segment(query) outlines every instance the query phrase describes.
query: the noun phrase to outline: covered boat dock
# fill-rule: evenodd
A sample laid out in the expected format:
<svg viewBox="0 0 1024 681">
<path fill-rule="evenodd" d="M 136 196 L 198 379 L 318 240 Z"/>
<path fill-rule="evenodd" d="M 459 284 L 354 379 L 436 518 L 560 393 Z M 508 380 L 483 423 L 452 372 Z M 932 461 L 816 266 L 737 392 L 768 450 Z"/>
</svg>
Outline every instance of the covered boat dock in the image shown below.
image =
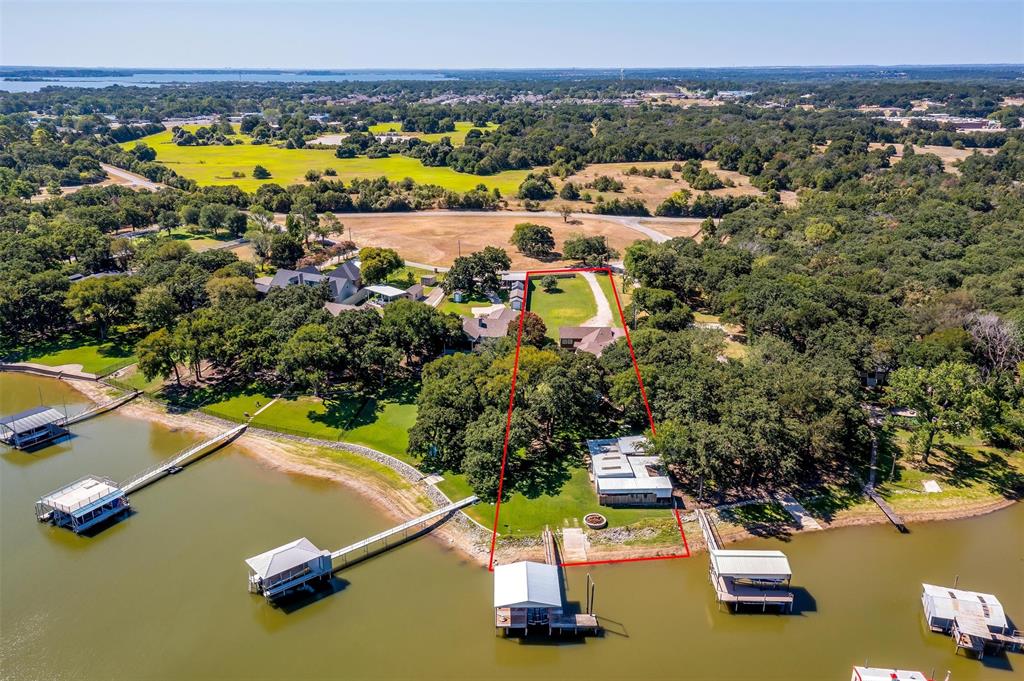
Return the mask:
<svg viewBox="0 0 1024 681">
<path fill-rule="evenodd" d="M 495 628 L 500 632 L 518 631 L 525 634 L 533 627 L 547 627 L 548 634 L 568 632 L 575 633 L 597 633 L 600 629 L 597 617 L 591 613 L 570 614 L 565 612 L 558 569 L 556 565 L 546 564 L 529 561 L 523 561 L 499 566 L 494 567 L 494 594 Z"/>
<path fill-rule="evenodd" d="M 330 552 L 318 548 L 304 537 L 245 560 L 249 568 L 249 592 L 262 595 L 271 600 L 293 589 L 299 588 L 313 581 L 324 581 L 329 580 L 332 572 L 332 562 Z"/>
<path fill-rule="evenodd" d="M 40 406 L 17 413 L 0 419 L 0 441 L 19 449 L 25 449 L 58 439 L 68 434 L 66 426 L 66 416 L 57 410 L 50 407 Z"/>
<path fill-rule="evenodd" d="M 927 624 L 932 631 L 949 634 L 954 639 L 957 653 L 961 649 L 974 653 L 980 659 L 988 651 L 999 652 L 1004 650 L 1019 651 L 1024 647 L 1024 633 L 1012 628 L 998 597 L 993 595 L 922 583 L 922 603 Z"/>
<path fill-rule="evenodd" d="M 36 515 L 39 520 L 80 533 L 108 519 L 128 511 L 130 505 L 125 491 L 110 479 L 98 476 L 85 476 L 71 484 L 39 499 L 36 504 Z"/>
</svg>

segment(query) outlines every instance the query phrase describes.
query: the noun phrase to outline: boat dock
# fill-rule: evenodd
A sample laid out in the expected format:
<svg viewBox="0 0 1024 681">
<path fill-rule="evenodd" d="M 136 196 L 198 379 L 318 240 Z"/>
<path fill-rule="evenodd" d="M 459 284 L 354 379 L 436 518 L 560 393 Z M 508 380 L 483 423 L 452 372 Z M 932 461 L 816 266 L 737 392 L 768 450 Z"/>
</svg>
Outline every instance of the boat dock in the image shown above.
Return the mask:
<svg viewBox="0 0 1024 681">
<path fill-rule="evenodd" d="M 963 650 L 974 653 L 980 660 L 986 652 L 1021 651 L 1024 647 L 1024 633 L 1012 628 L 1001 603 L 995 595 L 927 584 L 922 584 L 922 603 L 926 621 L 930 629 L 935 632 L 949 634 L 955 642 L 955 652 Z"/>
<path fill-rule="evenodd" d="M 223 446 L 241 434 L 248 426 L 243 424 L 189 448 L 137 474 L 121 484 L 117 484 L 107 478 L 99 476 L 86 476 L 39 499 L 35 504 L 36 516 L 40 522 L 49 522 L 59 527 L 67 527 L 78 534 L 106 520 L 129 510 L 130 504 L 127 495 L 142 488 Z"/>
<path fill-rule="evenodd" d="M 32 408 L 0 419 L 0 442 L 24 450 L 33 448 L 56 441 L 70 434 L 69 426 L 114 409 L 129 401 L 139 395 L 141 391 L 135 391 L 91 408 L 70 417 L 54 408 L 43 406 Z"/>
<path fill-rule="evenodd" d="M 908 533 L 909 531 L 901 517 L 895 511 L 874 489 L 873 486 L 866 486 L 864 489 L 865 494 L 873 501 L 874 501 L 886 516 L 891 523 L 902 533 Z"/>
<path fill-rule="evenodd" d="M 741 605 L 760 605 L 764 612 L 769 605 L 792 611 L 794 596 L 789 590 L 792 574 L 787 557 L 780 551 L 748 550 L 721 550 L 721 538 L 713 521 L 703 509 L 697 509 L 697 518 L 706 542 L 709 554 L 709 577 L 719 604 L 726 603 L 736 609 Z"/>
<path fill-rule="evenodd" d="M 250 569 L 249 582 L 249 592 L 261 594 L 270 600 L 315 581 L 325 581 L 334 572 L 399 545 L 428 528 L 424 526 L 430 522 L 450 515 L 479 501 L 478 497 L 471 496 L 430 512 L 350 545 L 331 552 L 319 549 L 305 537 L 245 560 Z"/>
<path fill-rule="evenodd" d="M 172 472 L 177 468 L 182 467 L 223 446 L 243 433 L 247 429 L 247 424 L 242 424 L 198 444 L 190 447 L 161 462 L 144 470 L 121 484 L 121 488 L 127 495 L 154 482 L 158 479 Z"/>
</svg>

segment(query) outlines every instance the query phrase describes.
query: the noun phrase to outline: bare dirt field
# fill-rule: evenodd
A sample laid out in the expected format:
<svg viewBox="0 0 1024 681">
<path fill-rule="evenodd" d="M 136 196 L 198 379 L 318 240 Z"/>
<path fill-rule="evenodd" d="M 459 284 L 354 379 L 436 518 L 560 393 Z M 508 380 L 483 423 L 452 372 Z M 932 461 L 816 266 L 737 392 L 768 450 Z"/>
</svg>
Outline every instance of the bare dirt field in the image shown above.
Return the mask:
<svg viewBox="0 0 1024 681">
<path fill-rule="evenodd" d="M 406 260 L 438 266 L 450 266 L 459 253 L 468 254 L 489 245 L 507 249 L 512 261 L 512 269 L 518 270 L 571 264 L 564 260 L 543 261 L 520 254 L 509 242 L 515 225 L 522 222 L 531 222 L 551 227 L 556 243 L 556 251 L 560 250 L 566 237 L 575 232 L 591 235 L 605 235 L 612 246 L 621 252 L 629 245 L 646 237 L 618 221 L 595 216 L 578 216 L 578 224 L 566 224 L 561 218 L 541 215 L 479 214 L 465 214 L 442 212 L 422 212 L 418 213 L 339 216 L 345 227 L 345 236 L 361 246 L 392 247 Z M 697 232 L 701 220 L 652 223 L 648 226 L 673 236 L 691 236 Z"/>
<path fill-rule="evenodd" d="M 652 162 L 591 164 L 578 173 L 569 177 L 564 181 L 576 183 L 583 192 L 590 192 L 594 199 L 599 195 L 610 201 L 615 198 L 641 198 L 652 214 L 658 205 L 672 194 L 682 189 L 689 189 L 695 196 L 701 192 L 694 191 L 678 172 L 672 172 L 672 179 L 667 179 L 637 175 L 626 175 L 625 171 L 633 167 L 640 169 L 651 168 L 658 170 L 671 167 L 674 162 Z M 719 169 L 715 161 L 703 161 L 701 165 L 724 181 L 731 180 L 735 186 L 709 191 L 713 195 L 726 196 L 761 195 L 761 191 L 750 184 L 749 178 L 737 172 Z M 601 192 L 583 187 L 600 176 L 607 176 L 624 183 L 624 189 L 619 192 Z M 590 204 L 580 201 L 570 203 L 557 198 L 550 202 L 554 206 L 566 204 L 585 211 Z M 560 188 L 564 182 L 556 180 L 556 185 Z"/>
<path fill-rule="evenodd" d="M 955 174 L 959 174 L 959 170 L 955 167 L 954 163 L 968 157 L 977 151 L 985 155 L 994 155 L 998 149 L 958 149 L 948 146 L 924 145 L 914 147 L 916 153 L 924 153 L 933 154 L 942 159 L 945 171 Z M 873 149 L 885 148 L 889 144 L 879 143 L 870 143 L 868 148 Z M 893 145 L 897 152 L 895 159 L 902 159 L 902 145 Z"/>
</svg>

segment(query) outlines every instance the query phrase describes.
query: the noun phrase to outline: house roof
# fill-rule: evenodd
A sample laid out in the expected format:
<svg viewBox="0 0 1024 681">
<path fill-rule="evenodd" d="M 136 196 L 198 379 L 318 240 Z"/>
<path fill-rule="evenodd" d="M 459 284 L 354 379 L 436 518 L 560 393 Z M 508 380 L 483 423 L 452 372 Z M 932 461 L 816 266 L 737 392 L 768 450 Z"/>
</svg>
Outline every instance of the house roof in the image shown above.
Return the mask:
<svg viewBox="0 0 1024 681">
<path fill-rule="evenodd" d="M 998 598 L 994 595 L 927 584 L 922 584 L 924 592 L 924 597 L 929 603 L 934 617 L 951 620 L 957 618 L 968 619 L 972 617 L 978 617 L 983 618 L 987 625 L 1005 628 L 1008 624 L 1004 609 Z"/>
<path fill-rule="evenodd" d="M 64 414 L 50 407 L 39 406 L 15 414 L 0 418 L 0 432 L 10 432 L 14 434 L 26 433 L 46 425 L 56 423 L 64 419 Z"/>
<path fill-rule="evenodd" d="M 506 336 L 509 325 L 518 319 L 519 312 L 506 307 L 503 307 L 480 317 L 463 318 L 463 329 L 467 336 L 474 342 L 483 338 L 494 338 Z"/>
<path fill-rule="evenodd" d="M 559 337 L 564 340 L 569 339 L 576 343 L 576 350 L 586 352 L 600 356 L 605 348 L 614 341 L 622 334 L 621 330 L 610 327 L 567 326 L 559 328 Z"/>
<path fill-rule="evenodd" d="M 527 561 L 505 565 L 496 566 L 494 570 L 494 607 L 518 607 L 535 608 L 562 607 L 562 600 L 557 566 Z"/>
<path fill-rule="evenodd" d="M 361 274 L 359 263 L 354 260 L 349 260 L 340 264 L 326 275 L 331 278 L 335 278 L 346 279 L 352 281 L 359 281 Z"/>
<path fill-rule="evenodd" d="M 615 439 L 590 440 L 586 443 L 590 452 L 593 473 L 598 492 L 604 494 L 627 494 L 636 493 L 653 494 L 660 498 L 670 498 L 673 488 L 671 480 L 667 475 L 652 472 L 653 468 L 656 472 L 662 464 L 657 456 L 642 456 L 642 448 L 645 438 L 641 436 L 631 436 Z"/>
<path fill-rule="evenodd" d="M 790 578 L 792 574 L 786 555 L 780 551 L 740 550 L 722 550 L 712 549 L 711 554 L 711 560 L 716 574 L 722 576 L 751 579 L 766 579 L 773 580 Z"/>
<path fill-rule="evenodd" d="M 343 312 L 354 311 L 361 309 L 358 306 L 354 305 L 330 302 L 326 302 L 323 306 L 325 310 L 333 316 L 337 316 Z"/>
<path fill-rule="evenodd" d="M 250 558 L 245 561 L 255 574 L 262 578 L 279 574 L 304 564 L 326 553 L 315 546 L 306 537 L 299 539 Z"/>
</svg>

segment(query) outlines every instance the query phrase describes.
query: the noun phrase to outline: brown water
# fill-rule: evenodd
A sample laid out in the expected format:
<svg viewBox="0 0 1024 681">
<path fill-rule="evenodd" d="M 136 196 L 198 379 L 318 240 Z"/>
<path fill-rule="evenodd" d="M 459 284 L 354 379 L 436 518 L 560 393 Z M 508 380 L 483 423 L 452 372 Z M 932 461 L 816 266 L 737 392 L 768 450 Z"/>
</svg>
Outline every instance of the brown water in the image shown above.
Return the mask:
<svg viewBox="0 0 1024 681">
<path fill-rule="evenodd" d="M 36 523 L 31 504 L 40 495 L 89 472 L 121 479 L 193 441 L 194 437 L 114 413 L 79 424 L 72 440 L 31 455 L 5 450 L 0 455 L 0 677 L 12 679 L 493 679 L 848 679 L 851 665 L 865 662 L 953 674 L 953 680 L 1023 678 L 1024 654 L 982 662 L 953 656 L 950 639 L 924 630 L 919 599 L 921 581 L 949 584 L 960 574 L 960 586 L 997 593 L 1011 615 L 1024 622 L 1024 506 L 970 520 L 914 526 L 906 537 L 885 526 L 851 528 L 798 537 L 784 545 L 801 589 L 798 615 L 735 615 L 717 611 L 706 575 L 706 558 L 592 568 L 597 585 L 596 608 L 609 630 L 605 637 L 576 644 L 533 645 L 494 636 L 490 574 L 465 562 L 432 539 L 421 540 L 339 573 L 344 589 L 288 614 L 247 593 L 244 558 L 304 535 L 323 548 L 336 548 L 391 525 L 356 495 L 336 485 L 269 470 L 231 446 L 132 496 L 135 515 L 91 539 Z M 55 381 L 0 373 L 0 413 L 11 413 L 40 403 L 85 405 L 77 393 Z M 569 570 L 569 600 L 584 599 L 585 567 Z M 779 541 L 758 540 L 749 546 L 781 546 Z"/>
</svg>

